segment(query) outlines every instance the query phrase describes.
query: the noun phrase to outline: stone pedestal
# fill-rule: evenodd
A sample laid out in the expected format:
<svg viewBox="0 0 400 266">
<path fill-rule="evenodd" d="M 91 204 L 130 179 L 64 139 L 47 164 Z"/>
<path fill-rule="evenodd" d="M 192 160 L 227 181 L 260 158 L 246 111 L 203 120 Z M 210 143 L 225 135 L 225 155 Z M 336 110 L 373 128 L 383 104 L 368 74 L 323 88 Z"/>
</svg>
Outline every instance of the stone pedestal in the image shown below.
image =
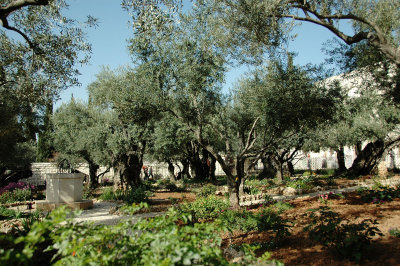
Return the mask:
<svg viewBox="0 0 400 266">
<path fill-rule="evenodd" d="M 46 200 L 42 201 L 36 202 L 36 209 L 50 210 L 58 207 L 62 205 L 67 205 L 74 209 L 87 209 L 93 207 L 93 201 L 89 200 L 82 201 L 83 189 L 83 182 L 84 174 L 80 173 L 57 173 L 53 174 L 45 174 L 46 182 Z"/>
</svg>

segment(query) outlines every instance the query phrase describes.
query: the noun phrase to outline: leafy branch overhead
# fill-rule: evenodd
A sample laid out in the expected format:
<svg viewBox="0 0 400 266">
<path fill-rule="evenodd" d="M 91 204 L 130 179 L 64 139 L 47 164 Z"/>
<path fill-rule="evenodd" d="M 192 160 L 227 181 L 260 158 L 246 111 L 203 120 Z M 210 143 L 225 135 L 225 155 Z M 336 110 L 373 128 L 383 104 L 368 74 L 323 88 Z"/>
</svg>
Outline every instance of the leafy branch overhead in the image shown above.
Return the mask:
<svg viewBox="0 0 400 266">
<path fill-rule="evenodd" d="M 280 32 L 283 35 L 288 34 L 295 24 L 295 21 L 312 23 L 326 28 L 349 45 L 366 40 L 369 44 L 382 52 L 387 58 L 398 66 L 400 66 L 400 46 L 398 45 L 400 30 L 400 2 L 392 0 L 372 1 L 351 1 L 337 0 L 333 1 L 327 0 L 320 1 L 314 0 L 287 0 L 283 1 L 279 0 L 250 0 L 246 1 L 226 0 L 222 0 L 223 6 L 225 7 L 221 13 L 229 15 L 237 29 L 236 32 L 239 33 L 241 29 L 245 29 L 250 35 L 255 35 L 261 41 L 266 43 L 270 40 L 270 36 Z M 342 29 L 345 22 L 350 22 L 353 27 L 353 33 L 347 33 Z"/>
</svg>

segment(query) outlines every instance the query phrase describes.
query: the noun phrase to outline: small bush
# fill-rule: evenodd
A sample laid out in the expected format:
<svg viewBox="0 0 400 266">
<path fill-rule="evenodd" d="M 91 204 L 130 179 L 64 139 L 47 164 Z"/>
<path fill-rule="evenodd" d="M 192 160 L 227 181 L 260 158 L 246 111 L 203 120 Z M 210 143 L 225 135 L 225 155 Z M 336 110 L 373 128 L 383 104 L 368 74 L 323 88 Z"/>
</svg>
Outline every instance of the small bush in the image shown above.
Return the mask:
<svg viewBox="0 0 400 266">
<path fill-rule="evenodd" d="M 16 218 L 17 214 L 17 212 L 15 210 L 9 209 L 3 206 L 0 206 L 0 220 L 6 220 Z"/>
<path fill-rule="evenodd" d="M 389 230 L 389 233 L 390 235 L 395 237 L 400 238 L 400 230 L 396 228 L 393 228 Z"/>
<path fill-rule="evenodd" d="M 210 196 L 215 195 L 216 191 L 217 191 L 217 187 L 215 185 L 211 184 L 207 184 L 199 189 L 196 194 L 197 197 L 206 197 Z"/>
<path fill-rule="evenodd" d="M 300 189 L 304 191 L 311 190 L 314 186 L 314 178 L 310 176 L 311 177 L 304 177 L 293 180 L 291 180 L 287 182 L 287 186 L 297 189 Z"/>
<path fill-rule="evenodd" d="M 124 201 L 128 203 L 138 203 L 147 201 L 150 196 L 151 196 L 151 192 L 147 191 L 145 187 L 140 186 L 135 189 L 123 190 L 116 190 L 114 191 L 112 187 L 108 187 L 103 190 L 103 194 L 100 197 L 101 200 L 120 200 Z"/>
<path fill-rule="evenodd" d="M 32 198 L 32 193 L 30 189 L 20 189 L 18 188 L 11 191 L 7 191 L 3 192 L 0 196 L 0 203 L 4 204 L 7 203 L 12 203 L 22 201 L 26 201 Z"/>
<path fill-rule="evenodd" d="M 258 187 L 250 186 L 245 186 L 244 189 L 244 193 L 251 195 L 256 195 L 261 193 L 261 191 Z"/>
<path fill-rule="evenodd" d="M 229 210 L 222 212 L 220 218 L 225 226 L 233 230 L 239 230 L 243 232 L 258 231 L 271 231 L 275 234 L 274 238 L 267 242 L 270 247 L 276 246 L 283 239 L 290 234 L 289 231 L 290 225 L 288 221 L 281 218 L 277 212 L 270 208 L 266 208 L 256 213 L 245 210 Z"/>
<path fill-rule="evenodd" d="M 349 223 L 349 221 L 344 221 L 336 212 L 330 211 L 329 207 L 324 206 L 316 209 L 312 209 L 308 215 L 311 219 L 310 224 L 304 228 L 304 231 L 308 232 L 311 239 L 333 250 L 333 251 L 341 256 L 358 262 L 361 261 L 363 252 L 365 252 L 370 244 L 372 236 L 378 235 L 382 236 L 380 230 L 375 226 L 377 222 L 370 219 L 366 219 L 359 223 L 355 224 Z"/>
<path fill-rule="evenodd" d="M 206 198 L 199 198 L 195 201 L 190 203 L 184 203 L 179 206 L 180 213 L 187 213 L 192 216 L 194 221 L 205 220 L 211 220 L 215 219 L 219 217 L 220 213 L 225 211 L 228 209 L 229 205 L 228 201 L 220 199 L 214 196 L 210 196 Z"/>
<path fill-rule="evenodd" d="M 291 209 L 295 208 L 289 203 L 283 202 L 284 201 L 279 201 L 277 202 L 272 206 L 277 210 L 277 212 L 280 214 L 290 209 Z"/>
<path fill-rule="evenodd" d="M 380 187 L 376 189 L 363 189 L 357 190 L 357 193 L 360 194 L 363 201 L 369 203 L 380 204 L 391 201 L 396 198 L 400 198 L 400 187 L 395 188 L 385 187 Z"/>
</svg>

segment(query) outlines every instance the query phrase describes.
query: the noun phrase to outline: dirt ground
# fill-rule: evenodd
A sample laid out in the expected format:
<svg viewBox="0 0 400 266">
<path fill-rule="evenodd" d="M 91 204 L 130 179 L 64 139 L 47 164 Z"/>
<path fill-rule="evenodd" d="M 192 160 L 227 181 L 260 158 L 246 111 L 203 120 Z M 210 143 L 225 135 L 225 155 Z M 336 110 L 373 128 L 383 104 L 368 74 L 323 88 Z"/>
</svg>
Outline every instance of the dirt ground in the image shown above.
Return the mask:
<svg viewBox="0 0 400 266">
<path fill-rule="evenodd" d="M 400 229 L 400 199 L 380 204 L 364 203 L 356 192 L 345 193 L 345 198 L 334 199 L 330 199 L 327 205 L 331 210 L 340 214 L 343 218 L 351 221 L 352 223 L 361 221 L 364 219 L 376 219 L 379 223 L 377 226 L 384 235 L 375 237 L 370 250 L 360 265 L 400 265 L 400 238 L 391 237 L 388 229 L 395 228 Z M 271 254 L 273 259 L 276 259 L 288 265 L 357 265 L 353 261 L 340 259 L 321 245 L 313 243 L 309 238 L 307 233 L 303 232 L 303 228 L 309 224 L 309 218 L 303 216 L 310 209 L 319 207 L 323 205 L 316 197 L 312 198 L 306 197 L 288 201 L 294 208 L 288 210 L 282 214 L 283 218 L 292 221 L 294 224 L 290 231 L 291 235 L 277 248 L 273 250 L 268 250 Z M 195 200 L 195 194 L 190 192 L 156 192 L 150 199 L 150 207 L 152 212 L 165 211 L 173 205 L 187 201 L 191 202 Z M 256 242 L 260 243 L 268 241 L 272 236 L 267 232 L 254 232 L 246 233 L 236 232 L 229 237 L 224 236 L 223 244 L 226 246 L 231 244 L 238 245 L 245 243 L 251 244 Z M 344 181 L 336 180 L 336 184 L 343 186 L 349 186 L 348 181 Z M 265 250 L 261 250 L 257 253 L 262 254 Z"/>
<path fill-rule="evenodd" d="M 333 211 L 339 213 L 343 219 L 347 219 L 352 223 L 360 222 L 365 219 L 370 219 L 377 220 L 379 229 L 385 236 L 375 236 L 368 254 L 364 254 L 365 258 L 359 265 L 400 265 L 400 238 L 391 237 L 388 231 L 392 228 L 396 228 L 400 229 L 400 199 L 396 199 L 390 202 L 386 202 L 382 204 L 364 203 L 360 195 L 355 192 L 344 193 L 345 198 L 329 199 L 327 206 Z M 310 209 L 317 208 L 323 205 L 317 198 L 306 197 L 288 201 L 294 208 L 288 210 L 282 214 L 283 218 L 292 221 L 294 224 L 290 231 L 291 235 L 277 248 L 273 250 L 269 250 L 273 259 L 276 259 L 288 265 L 357 265 L 354 261 L 339 258 L 321 245 L 313 243 L 309 238 L 307 233 L 303 232 L 303 228 L 309 224 L 309 219 L 303 215 Z M 151 200 L 152 209 L 156 209 L 165 210 L 173 204 L 185 201 L 194 201 L 196 196 L 192 193 L 187 193 L 164 192 L 162 193 L 155 193 Z M 244 234 L 237 232 L 228 238 L 225 237 L 224 241 L 225 245 L 230 244 L 239 245 L 245 243 L 251 244 L 255 242 L 261 243 L 270 239 L 271 235 L 265 232 L 256 232 Z M 356 183 L 347 179 L 335 179 L 335 184 L 343 187 L 352 186 Z M 368 181 L 368 176 L 362 181 Z M 262 254 L 265 250 L 260 251 Z"/>
<path fill-rule="evenodd" d="M 339 199 L 329 200 L 328 206 L 335 212 L 339 213 L 342 217 L 348 219 L 352 222 L 358 222 L 364 219 L 377 219 L 379 224 L 377 226 L 384 235 L 383 237 L 375 237 L 372 244 L 370 251 L 360 265 L 400 265 L 400 239 L 389 235 L 389 229 L 394 228 L 400 228 L 400 201 L 399 199 L 381 204 L 364 203 L 356 193 L 347 193 L 345 199 Z M 299 199 L 288 201 L 295 207 L 283 213 L 283 217 L 295 223 L 291 230 L 291 236 L 275 250 L 270 250 L 272 257 L 288 265 L 356 265 L 354 262 L 340 259 L 322 246 L 309 240 L 307 233 L 303 233 L 303 228 L 309 224 L 309 220 L 302 215 L 312 208 L 317 208 L 322 205 L 316 198 L 310 198 L 306 199 Z M 236 233 L 230 240 L 231 244 L 235 244 L 261 242 L 267 241 L 271 236 L 267 233 L 254 233 L 244 234 Z"/>
</svg>

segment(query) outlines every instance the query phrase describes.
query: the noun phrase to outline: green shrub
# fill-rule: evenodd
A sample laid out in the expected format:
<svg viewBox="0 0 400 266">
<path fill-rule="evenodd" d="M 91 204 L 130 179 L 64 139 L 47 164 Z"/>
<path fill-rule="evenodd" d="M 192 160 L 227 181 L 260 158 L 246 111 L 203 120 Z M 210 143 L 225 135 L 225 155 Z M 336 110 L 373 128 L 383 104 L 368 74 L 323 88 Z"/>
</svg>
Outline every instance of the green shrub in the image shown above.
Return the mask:
<svg viewBox="0 0 400 266">
<path fill-rule="evenodd" d="M 215 185 L 211 184 L 206 184 L 206 185 L 201 187 L 196 193 L 196 196 L 199 197 L 206 197 L 210 196 L 215 195 L 216 191 L 217 191 L 217 187 Z"/>
<path fill-rule="evenodd" d="M 186 188 L 184 187 L 179 187 L 175 184 L 173 183 L 169 183 L 171 184 L 168 184 L 164 187 L 168 190 L 172 192 L 182 192 L 186 191 Z"/>
<path fill-rule="evenodd" d="M 274 233 L 274 238 L 267 242 L 270 248 L 280 243 L 282 239 L 283 239 L 290 234 L 289 231 L 290 225 L 288 221 L 281 218 L 278 213 L 270 208 L 266 208 L 256 213 L 245 210 L 231 210 L 229 209 L 221 213 L 220 218 L 223 223 L 227 227 L 233 230 L 239 230 L 243 232 L 258 231 L 270 231 Z"/>
<path fill-rule="evenodd" d="M 0 195 L 0 203 L 2 204 L 9 203 L 9 201 L 12 197 L 12 192 L 8 191 L 4 192 Z"/>
<path fill-rule="evenodd" d="M 190 265 L 228 265 L 228 261 L 224 258 L 221 248 L 221 238 L 219 232 L 224 228 L 215 223 L 199 223 L 192 226 L 186 224 L 191 217 L 177 213 L 172 208 L 166 215 L 153 218 L 149 220 L 140 220 L 136 223 L 131 220 L 126 220 L 115 226 L 96 225 L 83 223 L 77 223 L 72 220 L 73 215 L 66 219 L 67 213 L 64 207 L 53 212 L 40 223 L 34 223 L 29 233 L 12 241 L 17 247 L 22 244 L 22 249 L 14 248 L 0 251 L 0 263 L 32 264 L 36 258 L 34 254 L 42 251 L 47 246 L 47 250 L 40 256 L 46 256 L 49 251 L 56 253 L 52 262 L 58 265 Z M 260 260 L 250 253 L 246 253 L 245 261 L 249 264 L 254 264 Z M 65 222 L 61 227 L 60 222 Z"/>
<path fill-rule="evenodd" d="M 280 201 L 276 202 L 273 206 L 277 211 L 280 214 L 290 209 L 294 208 L 291 204 L 286 202 Z"/>
<path fill-rule="evenodd" d="M 366 250 L 370 244 L 372 236 L 378 235 L 382 236 L 379 229 L 375 226 L 377 222 L 370 219 L 366 219 L 359 223 L 353 224 L 346 220 L 344 221 L 337 213 L 332 212 L 328 207 L 324 206 L 316 209 L 312 209 L 308 215 L 311 219 L 310 224 L 304 228 L 304 231 L 308 232 L 311 239 L 331 249 L 336 253 L 343 257 L 359 262 L 362 258 L 362 255 Z"/>
<path fill-rule="evenodd" d="M 228 201 L 219 199 L 215 196 L 210 196 L 206 198 L 199 198 L 195 201 L 190 203 L 184 203 L 179 206 L 180 213 L 186 213 L 192 216 L 194 221 L 203 220 L 212 220 L 218 218 L 221 212 L 228 210 L 229 205 Z"/>
<path fill-rule="evenodd" d="M 261 191 L 258 187 L 252 186 L 245 186 L 244 189 L 244 193 L 251 195 L 256 195 L 261 193 Z"/>
<path fill-rule="evenodd" d="M 222 212 L 220 218 L 224 224 L 228 227 L 233 230 L 239 230 L 243 232 L 258 231 L 258 221 L 257 216 L 250 212 L 246 210 L 233 210 L 229 209 L 227 210 Z"/>
<path fill-rule="evenodd" d="M 305 177 L 299 178 L 295 180 L 290 180 L 286 182 L 287 186 L 297 189 L 305 190 L 306 191 L 312 189 L 314 186 L 314 178 L 310 176 L 311 177 Z"/>
<path fill-rule="evenodd" d="M 390 235 L 395 237 L 400 238 L 400 230 L 396 228 L 393 228 L 389 230 L 389 233 Z"/>
<path fill-rule="evenodd" d="M 380 187 L 376 189 L 361 189 L 357 190 L 357 193 L 361 195 L 362 200 L 365 202 L 377 204 L 382 204 L 382 203 L 391 201 L 396 198 L 400 198 L 400 187 L 395 188 L 385 187 Z"/>
<path fill-rule="evenodd" d="M 0 206 L 0 220 L 6 220 L 16 218 L 17 214 L 17 211 L 10 209 L 7 208 L 3 206 Z"/>
<path fill-rule="evenodd" d="M 17 188 L 11 191 L 7 191 L 3 192 L 0 196 L 0 202 L 1 204 L 18 202 L 22 201 L 26 201 L 32 198 L 32 194 L 31 189 L 21 189 Z"/>
<path fill-rule="evenodd" d="M 135 189 L 123 190 L 116 190 L 114 191 L 112 187 L 108 187 L 104 189 L 102 194 L 100 197 L 101 200 L 120 200 L 124 201 L 128 203 L 138 203 L 142 202 L 147 201 L 150 196 L 151 196 L 151 192 L 147 191 L 145 187 L 141 186 Z"/>
</svg>

